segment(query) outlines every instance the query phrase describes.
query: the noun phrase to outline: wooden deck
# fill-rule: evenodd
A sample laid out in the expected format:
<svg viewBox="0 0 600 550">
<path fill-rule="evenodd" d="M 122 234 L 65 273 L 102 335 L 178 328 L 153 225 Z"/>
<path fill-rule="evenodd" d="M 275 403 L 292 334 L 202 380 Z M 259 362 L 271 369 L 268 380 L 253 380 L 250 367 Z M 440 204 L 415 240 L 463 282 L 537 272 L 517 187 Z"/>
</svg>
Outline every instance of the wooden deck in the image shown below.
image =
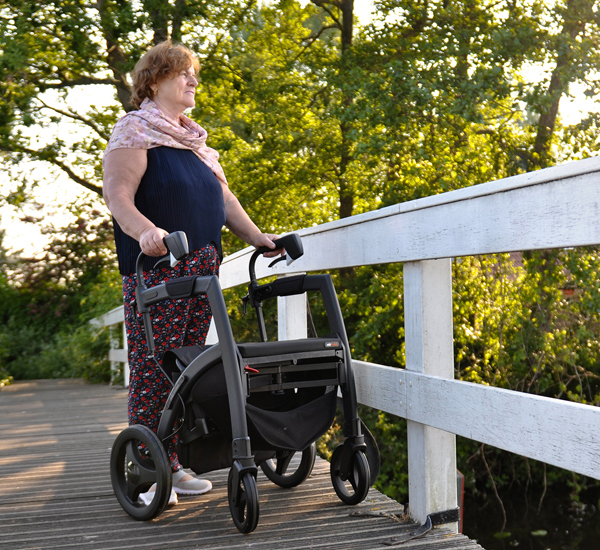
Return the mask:
<svg viewBox="0 0 600 550">
<path fill-rule="evenodd" d="M 75 549 L 84 548 L 105 550 L 214 549 L 251 548 L 255 550 L 323 548 L 332 549 L 386 549 L 385 542 L 404 537 L 418 526 L 394 518 L 403 508 L 372 488 L 366 501 L 355 507 L 345 506 L 336 496 L 330 482 L 327 462 L 318 459 L 312 476 L 298 488 L 287 490 L 275 486 L 259 473 L 260 520 L 255 532 L 244 536 L 236 530 L 230 517 L 226 492 L 227 471 L 220 471 L 205 475 L 213 482 L 214 490 L 204 496 L 180 498 L 179 503 L 151 522 L 136 522 L 123 511 L 113 494 L 109 471 L 109 454 L 114 437 L 126 426 L 126 390 L 102 385 L 92 385 L 76 380 L 42 380 L 16 383 L 0 390 L 0 548 L 8 550 L 29 549 Z M 404 543 L 397 547 L 423 550 L 482 549 L 479 545 L 442 527 L 436 527 L 424 536 Z"/>
</svg>

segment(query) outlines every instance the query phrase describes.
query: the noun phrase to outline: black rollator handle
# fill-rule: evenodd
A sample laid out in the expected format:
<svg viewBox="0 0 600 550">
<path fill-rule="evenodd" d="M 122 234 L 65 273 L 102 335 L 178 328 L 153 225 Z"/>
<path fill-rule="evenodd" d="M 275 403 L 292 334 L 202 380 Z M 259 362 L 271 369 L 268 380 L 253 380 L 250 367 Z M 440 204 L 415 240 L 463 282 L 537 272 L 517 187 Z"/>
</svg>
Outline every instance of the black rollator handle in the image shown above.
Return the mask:
<svg viewBox="0 0 600 550">
<path fill-rule="evenodd" d="M 295 233 L 289 234 L 273 241 L 276 249 L 280 248 L 284 248 L 288 256 L 293 260 L 295 260 L 302 256 L 304 252 L 302 243 L 299 235 Z M 272 251 L 273 249 L 264 246 L 258 248 L 255 252 L 256 256 Z"/>
<path fill-rule="evenodd" d="M 182 231 L 176 231 L 164 237 L 163 241 L 172 256 L 178 261 L 185 257 L 189 252 L 189 247 L 186 234 Z"/>
<path fill-rule="evenodd" d="M 273 241 L 275 245 L 275 249 L 284 248 L 287 256 L 289 256 L 292 260 L 296 260 L 304 254 L 303 246 L 299 235 L 295 233 L 291 233 Z M 255 269 L 255 264 L 257 257 L 265 253 L 271 252 L 274 250 L 264 246 L 256 249 L 252 255 L 249 264 L 249 273 L 251 282 L 256 280 Z"/>
<path fill-rule="evenodd" d="M 145 333 L 146 333 L 147 345 L 150 356 L 154 356 L 155 345 L 149 308 L 145 304 L 143 298 L 143 293 L 147 288 L 144 278 L 143 271 L 143 266 L 146 255 L 141 251 L 138 256 L 136 265 L 137 285 L 135 290 L 136 294 L 136 301 L 137 309 L 142 315 Z M 163 241 L 171 256 L 178 262 L 189 253 L 189 247 L 186 234 L 182 231 L 176 231 L 164 237 Z"/>
<path fill-rule="evenodd" d="M 266 328 L 262 308 L 262 301 L 255 299 L 254 290 L 259 286 L 256 279 L 255 268 L 256 259 L 263 254 L 275 250 L 264 246 L 256 249 L 252 255 L 249 264 L 249 273 L 250 279 L 248 295 L 244 299 L 244 308 L 248 301 L 255 308 L 257 317 L 259 333 L 261 341 L 267 342 Z M 303 246 L 299 235 L 295 233 L 291 233 L 273 241 L 275 245 L 275 249 L 284 248 L 286 253 L 292 260 L 296 260 L 304 254 Z M 275 261 L 268 267 L 270 267 L 278 261 L 285 259 L 285 256 Z"/>
</svg>

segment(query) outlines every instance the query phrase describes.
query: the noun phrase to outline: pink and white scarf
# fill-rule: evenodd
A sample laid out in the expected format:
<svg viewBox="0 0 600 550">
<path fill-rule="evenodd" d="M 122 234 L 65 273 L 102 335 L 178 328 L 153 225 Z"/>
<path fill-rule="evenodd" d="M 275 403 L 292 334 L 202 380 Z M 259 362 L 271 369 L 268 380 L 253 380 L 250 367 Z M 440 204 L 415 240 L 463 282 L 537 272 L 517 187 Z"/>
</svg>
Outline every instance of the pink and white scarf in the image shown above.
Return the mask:
<svg viewBox="0 0 600 550">
<path fill-rule="evenodd" d="M 227 184 L 224 172 L 219 162 L 219 153 L 206 145 L 207 131 L 185 115 L 180 115 L 181 127 L 169 121 L 153 101 L 147 98 L 142 103 L 139 110 L 129 112 L 118 121 L 114 128 L 104 154 L 103 161 L 112 149 L 125 148 L 149 149 L 161 146 L 190 150 L 194 152 L 198 158 L 208 166 L 222 183 Z"/>
</svg>

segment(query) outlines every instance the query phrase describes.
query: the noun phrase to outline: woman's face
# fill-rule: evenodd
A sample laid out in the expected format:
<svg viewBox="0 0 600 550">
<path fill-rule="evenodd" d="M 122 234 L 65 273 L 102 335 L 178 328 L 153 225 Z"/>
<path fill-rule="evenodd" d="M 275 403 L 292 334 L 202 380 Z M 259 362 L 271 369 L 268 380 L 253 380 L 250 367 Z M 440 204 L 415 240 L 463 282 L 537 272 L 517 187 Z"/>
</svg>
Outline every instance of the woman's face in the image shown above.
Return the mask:
<svg viewBox="0 0 600 550">
<path fill-rule="evenodd" d="M 154 99 L 158 104 L 172 112 L 181 113 L 186 109 L 195 107 L 195 90 L 198 84 L 194 69 L 191 65 L 188 70 L 181 71 L 178 75 L 166 78 L 158 82 L 154 87 L 155 92 Z"/>
</svg>

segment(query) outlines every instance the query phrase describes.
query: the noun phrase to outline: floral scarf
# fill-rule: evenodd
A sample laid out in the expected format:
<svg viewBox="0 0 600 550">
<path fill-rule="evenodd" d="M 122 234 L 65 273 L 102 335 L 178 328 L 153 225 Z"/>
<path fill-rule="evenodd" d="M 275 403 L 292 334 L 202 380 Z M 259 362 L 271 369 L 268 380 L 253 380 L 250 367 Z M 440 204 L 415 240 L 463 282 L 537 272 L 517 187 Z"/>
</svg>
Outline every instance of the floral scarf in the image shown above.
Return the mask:
<svg viewBox="0 0 600 550">
<path fill-rule="evenodd" d="M 219 181 L 227 185 L 227 181 L 224 172 L 219 162 L 219 153 L 206 145 L 207 131 L 185 115 L 180 115 L 181 126 L 177 126 L 167 119 L 154 102 L 147 98 L 142 103 L 139 110 L 129 112 L 118 121 L 114 128 L 104 154 L 103 161 L 108 153 L 114 149 L 125 148 L 149 149 L 162 146 L 190 150 L 213 171 Z"/>
</svg>

